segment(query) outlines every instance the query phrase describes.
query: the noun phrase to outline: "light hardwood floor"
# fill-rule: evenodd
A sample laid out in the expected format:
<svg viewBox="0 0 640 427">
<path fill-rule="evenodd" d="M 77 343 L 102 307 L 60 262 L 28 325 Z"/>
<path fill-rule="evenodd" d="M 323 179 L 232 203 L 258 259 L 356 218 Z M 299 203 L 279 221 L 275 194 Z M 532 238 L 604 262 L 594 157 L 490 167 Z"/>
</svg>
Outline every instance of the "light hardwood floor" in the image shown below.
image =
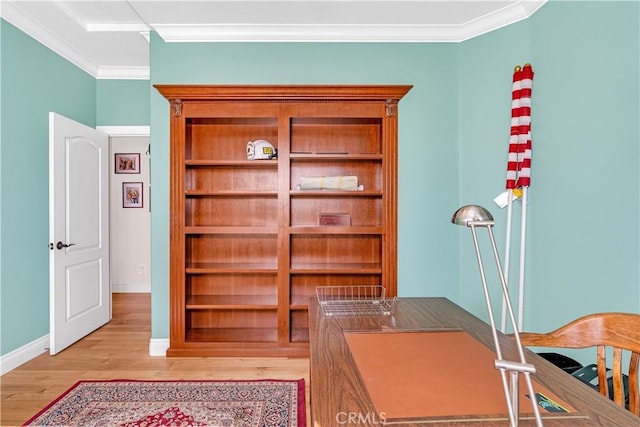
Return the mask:
<svg viewBox="0 0 640 427">
<path fill-rule="evenodd" d="M 150 324 L 150 294 L 113 294 L 113 319 L 109 323 L 55 356 L 45 353 L 0 377 L 1 399 L 0 426 L 20 426 L 37 412 L 78 381 L 93 379 L 159 379 L 174 380 L 191 379 L 195 380 L 216 379 L 295 379 L 304 378 L 307 407 L 307 424 L 310 425 L 309 410 L 309 359 L 305 358 L 172 358 L 149 356 Z"/>
</svg>

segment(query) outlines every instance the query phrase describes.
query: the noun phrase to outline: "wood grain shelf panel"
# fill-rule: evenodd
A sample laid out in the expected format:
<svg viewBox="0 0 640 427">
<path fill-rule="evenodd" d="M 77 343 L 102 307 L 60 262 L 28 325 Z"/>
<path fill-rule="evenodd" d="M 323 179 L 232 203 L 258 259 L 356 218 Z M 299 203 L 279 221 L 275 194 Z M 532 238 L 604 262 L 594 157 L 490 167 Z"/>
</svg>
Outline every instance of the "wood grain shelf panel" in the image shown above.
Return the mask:
<svg viewBox="0 0 640 427">
<path fill-rule="evenodd" d="M 372 197 L 376 198 L 384 196 L 382 191 L 362 190 L 294 190 L 290 190 L 290 195 L 293 197 L 350 197 L 348 198 L 357 197 Z"/>
<path fill-rule="evenodd" d="M 381 227 L 345 226 L 293 226 L 289 228 L 289 233 L 293 235 L 303 234 L 326 235 L 338 234 L 349 235 L 380 235 L 384 233 L 384 229 Z"/>
<path fill-rule="evenodd" d="M 187 159 L 185 162 L 185 166 L 190 167 L 201 167 L 222 166 L 226 166 L 250 168 L 278 168 L 278 161 L 273 159 L 269 160 L 217 160 L 195 159 Z"/>
<path fill-rule="evenodd" d="M 220 310 L 224 309 L 245 310 L 277 310 L 277 299 L 275 295 L 192 295 L 187 297 L 185 307 L 189 310 L 216 309 Z"/>
<path fill-rule="evenodd" d="M 277 235 L 278 231 L 277 227 L 262 227 L 240 226 L 192 226 L 183 228 L 186 235 L 222 234 L 243 235 Z"/>
<path fill-rule="evenodd" d="M 241 197 L 277 197 L 278 193 L 277 191 L 264 190 L 260 191 L 256 190 L 245 190 L 223 191 L 190 190 L 185 191 L 185 197 L 235 197 L 233 196 Z"/>
<path fill-rule="evenodd" d="M 382 271 L 382 265 L 379 263 L 318 263 L 316 264 L 294 264 L 290 269 L 290 274 L 370 274 L 380 274 Z"/>
<path fill-rule="evenodd" d="M 306 152 L 308 153 L 299 152 L 297 153 L 291 153 L 289 158 L 293 161 L 310 161 L 327 160 L 338 161 L 342 160 L 349 161 L 353 160 L 370 161 L 382 161 L 384 157 L 380 154 L 372 153 L 314 153 Z"/>
<path fill-rule="evenodd" d="M 220 274 L 224 273 L 245 274 L 268 273 L 278 273 L 278 268 L 276 264 L 256 263 L 220 263 L 204 262 L 202 263 L 190 263 L 186 265 L 185 270 L 186 274 Z"/>
<path fill-rule="evenodd" d="M 277 342 L 277 331 L 272 328 L 190 328 L 186 336 L 186 341 L 191 342 L 230 342 L 241 343 L 264 342 Z"/>
</svg>

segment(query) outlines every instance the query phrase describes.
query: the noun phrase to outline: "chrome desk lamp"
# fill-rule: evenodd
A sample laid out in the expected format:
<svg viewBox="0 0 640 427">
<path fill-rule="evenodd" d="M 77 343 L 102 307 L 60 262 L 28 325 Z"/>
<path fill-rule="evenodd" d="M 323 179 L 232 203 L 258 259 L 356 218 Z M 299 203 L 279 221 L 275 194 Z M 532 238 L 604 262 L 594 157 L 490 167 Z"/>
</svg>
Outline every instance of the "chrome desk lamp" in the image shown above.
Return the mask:
<svg viewBox="0 0 640 427">
<path fill-rule="evenodd" d="M 504 276 L 493 233 L 494 220 L 491 214 L 483 207 L 476 205 L 468 205 L 460 208 L 454 213 L 451 222 L 457 225 L 468 226 L 471 230 L 478 264 L 494 341 L 497 358 L 494 367 L 500 371 L 511 427 L 517 427 L 519 418 L 518 402 L 519 398 L 518 378 L 520 373 L 524 375 L 527 385 L 537 426 L 543 426 L 537 403 L 537 399 L 533 389 L 531 376 L 536 370 L 532 364 L 526 363 L 524 353 L 512 307 L 510 301 L 507 284 Z M 476 228 L 485 228 L 488 232 L 498 272 L 502 287 L 502 291 L 519 353 L 519 361 L 508 361 L 503 359 L 498 333 L 494 319 L 491 301 L 476 232 Z M 510 374 L 509 383 L 507 379 L 507 372 Z"/>
</svg>

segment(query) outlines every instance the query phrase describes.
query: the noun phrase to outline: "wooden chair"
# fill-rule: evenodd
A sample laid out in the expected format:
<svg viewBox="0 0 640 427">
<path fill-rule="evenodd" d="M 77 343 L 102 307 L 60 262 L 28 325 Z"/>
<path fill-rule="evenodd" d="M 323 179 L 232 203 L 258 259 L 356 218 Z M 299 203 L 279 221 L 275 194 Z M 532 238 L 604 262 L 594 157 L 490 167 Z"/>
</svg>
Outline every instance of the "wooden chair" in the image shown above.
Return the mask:
<svg viewBox="0 0 640 427">
<path fill-rule="evenodd" d="M 608 383 L 606 372 L 607 363 L 606 356 L 606 348 L 613 348 L 613 360 L 611 366 L 613 377 L 613 400 L 620 406 L 625 407 L 625 399 L 623 381 L 622 359 L 623 351 L 630 353 L 630 360 L 628 372 L 629 400 L 629 409 L 635 416 L 640 416 L 639 367 L 640 357 L 640 314 L 620 313 L 598 313 L 585 316 L 571 322 L 560 328 L 548 333 L 531 333 L 525 332 L 519 333 L 523 346 L 531 346 L 565 348 L 583 348 L 596 347 L 599 391 L 605 396 L 609 397 Z"/>
</svg>

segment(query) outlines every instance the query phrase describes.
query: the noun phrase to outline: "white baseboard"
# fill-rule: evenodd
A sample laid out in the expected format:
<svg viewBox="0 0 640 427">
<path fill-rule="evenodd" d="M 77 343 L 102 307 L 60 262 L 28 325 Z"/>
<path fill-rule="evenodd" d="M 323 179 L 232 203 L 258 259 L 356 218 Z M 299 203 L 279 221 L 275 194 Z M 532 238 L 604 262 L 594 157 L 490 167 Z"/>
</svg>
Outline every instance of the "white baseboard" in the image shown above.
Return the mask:
<svg viewBox="0 0 640 427">
<path fill-rule="evenodd" d="M 149 348 L 149 356 L 166 356 L 166 352 L 169 347 L 169 339 L 150 339 Z"/>
<path fill-rule="evenodd" d="M 47 351 L 50 345 L 49 335 L 48 334 L 0 357 L 0 375 L 3 375 L 8 372 L 23 364 Z"/>
<path fill-rule="evenodd" d="M 151 293 L 151 287 L 150 283 L 148 284 L 112 284 L 111 289 L 112 293 Z"/>
<path fill-rule="evenodd" d="M 50 343 L 49 334 L 44 336 L 0 357 L 0 375 L 4 375 L 12 370 L 36 357 L 48 351 Z M 166 351 L 169 347 L 169 339 L 151 339 L 149 345 L 149 356 L 166 356 Z"/>
</svg>

